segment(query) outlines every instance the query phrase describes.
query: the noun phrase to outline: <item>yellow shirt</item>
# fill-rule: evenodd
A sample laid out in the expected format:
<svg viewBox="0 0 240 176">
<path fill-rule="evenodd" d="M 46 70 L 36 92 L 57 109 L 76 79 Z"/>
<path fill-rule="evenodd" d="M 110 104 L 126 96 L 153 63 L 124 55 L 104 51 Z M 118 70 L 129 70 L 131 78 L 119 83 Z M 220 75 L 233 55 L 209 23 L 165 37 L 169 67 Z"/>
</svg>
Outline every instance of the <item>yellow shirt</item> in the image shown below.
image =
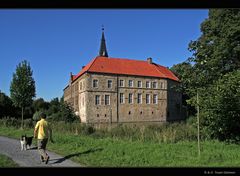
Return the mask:
<svg viewBox="0 0 240 176">
<path fill-rule="evenodd" d="M 49 130 L 51 130 L 51 128 L 49 124 L 45 119 L 42 119 L 38 121 L 35 127 L 35 129 L 37 132 L 37 139 L 44 139 L 49 137 Z"/>
</svg>

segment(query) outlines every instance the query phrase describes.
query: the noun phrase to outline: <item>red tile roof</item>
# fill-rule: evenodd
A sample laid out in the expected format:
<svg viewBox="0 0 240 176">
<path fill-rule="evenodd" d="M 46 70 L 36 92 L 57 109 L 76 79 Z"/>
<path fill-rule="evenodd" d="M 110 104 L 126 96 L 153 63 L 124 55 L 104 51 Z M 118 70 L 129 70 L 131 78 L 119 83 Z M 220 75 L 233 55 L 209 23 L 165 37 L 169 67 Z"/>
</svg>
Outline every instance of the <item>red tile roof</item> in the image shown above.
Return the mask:
<svg viewBox="0 0 240 176">
<path fill-rule="evenodd" d="M 102 73 L 119 74 L 124 75 L 145 76 L 163 78 L 167 78 L 175 81 L 179 81 L 179 79 L 167 68 L 160 65 L 154 63 L 150 64 L 146 61 L 137 60 L 123 59 L 117 58 L 103 57 L 99 56 L 94 59 L 81 70 L 78 74 L 73 76 L 73 81 L 75 80 L 86 72 Z"/>
</svg>

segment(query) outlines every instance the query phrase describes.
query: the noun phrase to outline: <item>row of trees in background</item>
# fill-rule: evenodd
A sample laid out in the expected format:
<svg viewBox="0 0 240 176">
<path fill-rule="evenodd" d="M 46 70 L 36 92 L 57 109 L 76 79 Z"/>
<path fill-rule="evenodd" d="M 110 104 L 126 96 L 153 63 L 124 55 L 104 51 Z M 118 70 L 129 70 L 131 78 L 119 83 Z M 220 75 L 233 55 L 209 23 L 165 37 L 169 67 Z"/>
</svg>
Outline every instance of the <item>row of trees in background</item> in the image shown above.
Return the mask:
<svg viewBox="0 0 240 176">
<path fill-rule="evenodd" d="M 43 98 L 41 98 L 34 100 L 36 93 L 35 86 L 35 82 L 32 75 L 33 71 L 32 71 L 29 63 L 25 60 L 18 64 L 16 70 L 17 71 L 13 74 L 13 78 L 11 82 L 10 91 L 10 97 L 0 91 L 0 118 L 7 117 L 17 118 L 21 117 L 21 128 L 23 128 L 23 124 L 24 118 L 29 119 L 38 120 L 41 112 L 45 112 L 48 116 L 49 119 L 59 121 L 71 122 L 79 119 L 74 113 L 71 107 L 66 104 L 63 100 L 63 98 L 59 99 L 55 98 L 49 102 L 45 102 Z"/>
<path fill-rule="evenodd" d="M 80 119 L 74 113 L 72 108 L 63 101 L 62 97 L 59 101 L 59 98 L 55 98 L 48 102 L 43 100 L 45 99 L 41 98 L 37 98 L 39 99 L 32 100 L 32 103 L 24 108 L 23 119 L 31 119 L 35 121 L 39 120 L 39 116 L 41 112 L 43 112 L 47 114 L 47 118 L 52 121 L 63 121 L 68 122 L 79 121 Z M 12 99 L 2 92 L 0 92 L 0 118 L 7 118 L 5 117 L 12 118 L 21 119 L 22 114 L 22 110 L 20 107 L 16 107 L 13 102 Z"/>
<path fill-rule="evenodd" d="M 183 94 L 183 102 L 188 108 L 189 114 L 195 114 L 197 105 L 200 107 L 200 122 L 201 132 L 207 134 L 211 138 L 216 138 L 220 140 L 240 141 L 240 135 L 239 131 L 240 127 L 240 9 L 209 9 L 209 17 L 201 23 L 201 36 L 195 41 L 191 41 L 189 45 L 189 49 L 193 54 L 191 58 L 188 58 L 185 62 L 174 65 L 171 69 L 180 79 L 182 82 L 181 90 Z M 199 104 L 197 104 L 196 97 L 198 90 L 199 97 Z"/>
</svg>

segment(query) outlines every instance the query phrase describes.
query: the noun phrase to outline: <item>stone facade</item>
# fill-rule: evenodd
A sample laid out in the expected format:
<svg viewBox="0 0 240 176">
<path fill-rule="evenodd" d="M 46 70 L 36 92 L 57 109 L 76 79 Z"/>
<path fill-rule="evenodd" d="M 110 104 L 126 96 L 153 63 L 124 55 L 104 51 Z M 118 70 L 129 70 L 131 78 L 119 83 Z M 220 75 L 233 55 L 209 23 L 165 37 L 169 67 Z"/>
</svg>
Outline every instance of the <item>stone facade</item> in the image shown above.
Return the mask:
<svg viewBox="0 0 240 176">
<path fill-rule="evenodd" d="M 168 79 L 162 78 L 142 76 L 122 75 L 98 73 L 92 73 L 86 72 L 75 80 L 74 81 L 70 80 L 69 85 L 64 90 L 64 101 L 68 102 L 73 107 L 75 112 L 79 115 L 81 122 L 90 123 L 105 123 L 128 122 L 162 122 L 180 120 L 182 119 L 181 106 L 182 108 L 182 99 L 181 94 L 175 91 L 175 89 L 179 84 L 179 82 Z"/>
</svg>

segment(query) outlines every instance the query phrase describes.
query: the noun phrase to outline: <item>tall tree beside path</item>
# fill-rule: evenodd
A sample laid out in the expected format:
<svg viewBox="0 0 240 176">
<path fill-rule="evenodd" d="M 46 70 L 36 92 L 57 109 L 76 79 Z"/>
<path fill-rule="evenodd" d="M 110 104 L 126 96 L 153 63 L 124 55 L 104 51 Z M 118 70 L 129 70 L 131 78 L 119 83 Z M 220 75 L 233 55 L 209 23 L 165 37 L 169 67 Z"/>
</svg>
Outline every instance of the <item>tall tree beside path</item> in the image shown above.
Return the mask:
<svg viewBox="0 0 240 176">
<path fill-rule="evenodd" d="M 33 71 L 32 71 L 29 63 L 25 60 L 24 60 L 17 66 L 16 71 L 13 75 L 13 78 L 11 82 L 10 91 L 10 96 L 13 102 L 13 103 L 16 107 L 20 107 L 22 111 L 21 115 L 22 117 L 21 128 L 23 128 L 24 110 L 24 108 L 31 105 L 34 97 L 35 97 L 36 93 L 35 88 L 35 82 L 32 76 L 33 75 Z"/>
</svg>

